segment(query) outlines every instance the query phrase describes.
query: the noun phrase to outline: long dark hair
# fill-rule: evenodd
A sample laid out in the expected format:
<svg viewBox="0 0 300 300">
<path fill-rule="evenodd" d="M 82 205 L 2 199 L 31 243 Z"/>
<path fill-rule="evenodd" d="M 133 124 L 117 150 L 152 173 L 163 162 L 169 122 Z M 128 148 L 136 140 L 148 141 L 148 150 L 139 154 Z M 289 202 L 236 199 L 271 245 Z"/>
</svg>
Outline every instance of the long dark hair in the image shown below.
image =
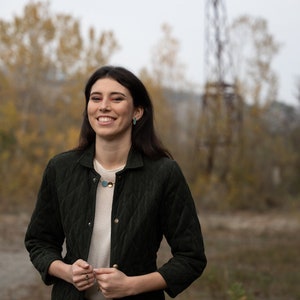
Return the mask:
<svg viewBox="0 0 300 300">
<path fill-rule="evenodd" d="M 123 67 L 113 66 L 103 66 L 95 71 L 88 80 L 85 87 L 85 97 L 86 103 L 83 115 L 83 120 L 79 140 L 78 150 L 84 150 L 90 146 L 91 144 L 95 142 L 95 133 L 89 122 L 87 112 L 87 106 L 89 101 L 91 88 L 98 79 L 105 78 L 110 78 L 116 81 L 129 90 L 133 99 L 133 103 L 135 107 L 142 107 L 144 110 L 143 115 L 133 127 L 131 141 L 132 139 L 132 147 L 149 157 L 155 159 L 162 157 L 172 157 L 169 151 L 165 148 L 155 132 L 154 124 L 153 107 L 150 97 L 143 83 L 131 72 Z"/>
</svg>

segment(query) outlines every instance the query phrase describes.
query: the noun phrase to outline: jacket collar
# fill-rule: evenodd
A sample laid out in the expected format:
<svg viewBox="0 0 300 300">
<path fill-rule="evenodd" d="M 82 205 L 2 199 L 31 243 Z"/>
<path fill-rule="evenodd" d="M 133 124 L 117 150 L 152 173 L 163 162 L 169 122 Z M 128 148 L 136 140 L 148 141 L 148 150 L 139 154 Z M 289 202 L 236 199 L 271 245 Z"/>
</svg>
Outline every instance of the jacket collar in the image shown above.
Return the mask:
<svg viewBox="0 0 300 300">
<path fill-rule="evenodd" d="M 125 169 L 132 169 L 141 167 L 145 164 L 143 162 L 143 158 L 142 154 L 133 148 L 131 148 L 129 152 L 129 153 L 125 168 L 120 172 L 127 170 Z M 95 145 L 94 143 L 91 145 L 86 149 L 78 160 L 78 163 L 88 168 L 94 168 L 93 163 L 93 162 L 95 155 Z"/>
</svg>

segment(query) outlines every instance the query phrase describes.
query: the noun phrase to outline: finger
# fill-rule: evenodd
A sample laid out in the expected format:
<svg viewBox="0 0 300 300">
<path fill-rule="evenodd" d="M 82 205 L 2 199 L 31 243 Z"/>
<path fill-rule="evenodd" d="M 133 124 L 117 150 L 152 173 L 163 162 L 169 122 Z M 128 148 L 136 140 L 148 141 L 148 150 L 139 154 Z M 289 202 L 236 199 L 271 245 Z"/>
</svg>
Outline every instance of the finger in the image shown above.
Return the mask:
<svg viewBox="0 0 300 300">
<path fill-rule="evenodd" d="M 86 274 L 83 276 L 81 276 L 80 280 L 75 283 L 76 288 L 79 290 L 84 290 L 94 285 L 94 278 L 92 275 L 91 277 Z"/>
<path fill-rule="evenodd" d="M 83 281 L 90 282 L 88 283 L 93 282 L 95 281 L 95 277 L 93 272 L 89 272 L 91 273 L 85 273 L 80 276 L 80 280 L 81 279 L 80 281 Z"/>
<path fill-rule="evenodd" d="M 95 279 L 93 272 L 82 272 L 82 269 L 80 273 L 79 271 L 76 275 L 75 273 L 73 277 L 73 282 L 76 284 L 78 284 L 82 282 L 89 282 L 94 281 L 94 277 Z"/>
<path fill-rule="evenodd" d="M 107 296 L 109 291 L 107 291 L 109 290 L 101 285 L 98 285 L 97 290 L 99 292 L 100 292 L 105 296 Z"/>
<path fill-rule="evenodd" d="M 90 266 L 91 265 L 87 262 L 81 259 L 78 259 L 75 263 L 76 265 L 84 269 L 88 269 Z"/>
<path fill-rule="evenodd" d="M 110 274 L 116 271 L 116 268 L 97 268 L 99 269 L 95 269 L 93 270 L 95 274 L 99 275 L 104 274 Z"/>
<path fill-rule="evenodd" d="M 80 280 L 82 276 L 84 276 L 85 278 L 86 274 L 90 277 L 94 277 L 93 273 L 93 269 L 92 266 L 87 263 L 83 261 L 77 261 L 73 264 L 72 271 L 74 277 L 80 277 L 75 279 Z"/>
</svg>

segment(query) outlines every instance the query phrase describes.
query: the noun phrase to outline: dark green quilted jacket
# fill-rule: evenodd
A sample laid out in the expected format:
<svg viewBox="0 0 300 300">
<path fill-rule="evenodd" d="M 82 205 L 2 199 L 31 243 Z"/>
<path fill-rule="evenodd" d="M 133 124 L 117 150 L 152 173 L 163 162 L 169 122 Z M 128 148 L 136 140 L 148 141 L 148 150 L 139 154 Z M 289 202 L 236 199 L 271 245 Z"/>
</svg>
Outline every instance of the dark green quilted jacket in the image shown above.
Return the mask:
<svg viewBox="0 0 300 300">
<path fill-rule="evenodd" d="M 173 298 L 185 289 L 197 278 L 201 275 L 206 265 L 202 235 L 194 203 L 187 184 L 179 167 L 175 161 L 167 158 L 162 158 L 155 161 L 147 158 L 131 149 L 125 169 L 116 174 L 116 179 L 111 219 L 111 265 L 117 264 L 120 270 L 128 276 L 146 274 L 157 270 L 164 277 L 168 287 L 165 291 Z M 40 273 L 44 282 L 48 285 L 54 284 L 52 291 L 52 299 L 59 300 L 75 300 L 84 299 L 84 292 L 79 292 L 73 285 L 51 276 L 47 273 L 50 263 L 58 259 L 70 264 L 74 263 L 79 258 L 87 260 L 93 227 L 96 193 L 97 187 L 100 177 L 93 168 L 94 150 L 94 145 L 85 151 L 71 151 L 60 154 L 50 160 L 45 170 L 36 205 L 25 238 L 25 244 L 33 264 Z M 158 269 L 155 258 L 164 234 L 171 248 L 173 257 Z M 127 299 L 164 299 L 164 291 L 157 291 L 126 298 Z M 64 240 L 66 241 L 66 251 L 61 251 Z"/>
</svg>

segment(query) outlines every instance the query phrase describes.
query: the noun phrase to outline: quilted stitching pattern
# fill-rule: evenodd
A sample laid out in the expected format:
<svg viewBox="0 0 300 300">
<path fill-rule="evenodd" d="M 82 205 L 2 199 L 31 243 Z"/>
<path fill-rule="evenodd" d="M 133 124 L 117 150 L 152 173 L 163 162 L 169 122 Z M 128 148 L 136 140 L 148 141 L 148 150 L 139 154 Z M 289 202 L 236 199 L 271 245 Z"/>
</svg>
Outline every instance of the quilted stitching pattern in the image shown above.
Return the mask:
<svg viewBox="0 0 300 300">
<path fill-rule="evenodd" d="M 164 234 L 170 246 L 174 257 L 158 270 L 165 279 L 168 285 L 167 292 L 173 297 L 182 291 L 198 277 L 204 270 L 206 263 L 201 231 L 192 197 L 182 173 L 176 162 L 166 158 L 156 161 L 152 161 L 136 153 L 131 151 L 126 168 L 117 174 L 112 212 L 111 265 L 117 263 L 120 270 L 129 275 L 138 275 L 156 271 L 156 254 Z M 96 188 L 100 177 L 93 169 L 93 162 L 94 152 L 93 147 L 82 154 L 74 150 L 60 155 L 51 160 L 46 170 L 35 210 L 25 238 L 27 248 L 30 253 L 32 262 L 40 272 L 44 281 L 49 284 L 57 281 L 47 275 L 48 266 L 54 259 L 61 258 L 61 245 L 65 235 L 67 243 L 67 253 L 64 259 L 67 263 L 72 263 L 79 258 L 87 259 L 93 224 L 95 204 Z M 76 292 L 73 287 L 58 280 L 54 290 L 55 299 L 65 299 L 58 296 L 58 284 L 63 291 L 62 295 L 72 295 L 71 299 L 83 299 L 83 294 Z M 163 293 L 160 291 L 138 296 L 131 299 L 164 299 Z"/>
</svg>

